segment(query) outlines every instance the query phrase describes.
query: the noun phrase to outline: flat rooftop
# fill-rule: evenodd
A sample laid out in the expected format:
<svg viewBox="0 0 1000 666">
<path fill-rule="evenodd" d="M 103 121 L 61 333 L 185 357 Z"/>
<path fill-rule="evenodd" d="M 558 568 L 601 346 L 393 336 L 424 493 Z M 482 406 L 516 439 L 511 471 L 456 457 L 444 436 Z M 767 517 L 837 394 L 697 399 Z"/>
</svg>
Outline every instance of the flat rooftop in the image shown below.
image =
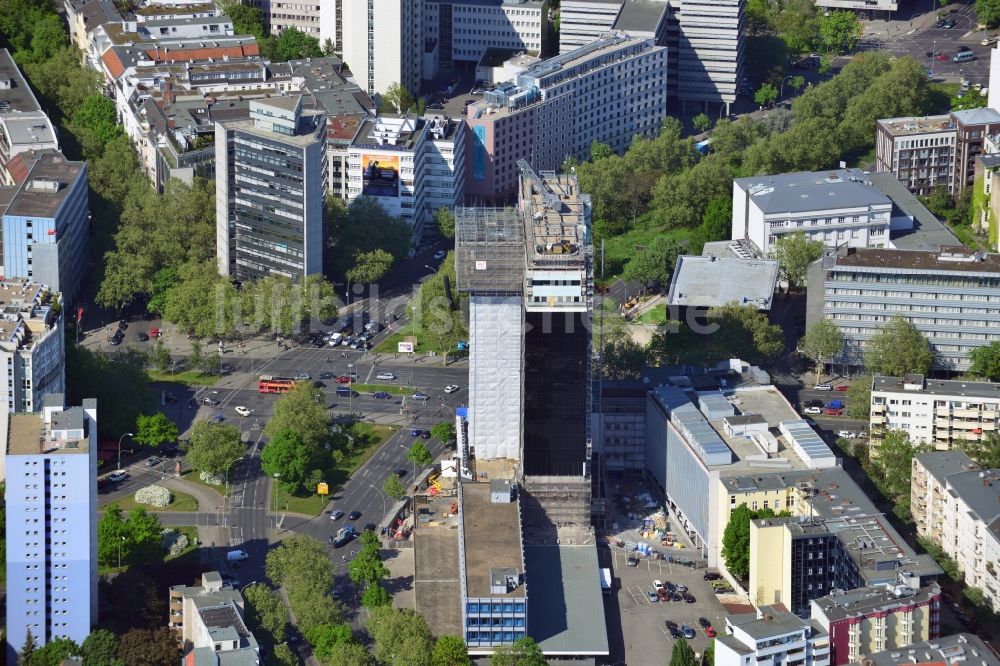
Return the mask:
<svg viewBox="0 0 1000 666">
<path fill-rule="evenodd" d="M 12 111 L 17 112 L 32 112 L 41 110 L 37 101 L 7 49 L 0 49 L 0 79 L 4 79 L 10 82 L 10 87 L 0 89 L 0 117 Z"/>
<path fill-rule="evenodd" d="M 308 130 L 306 124 L 311 116 L 313 124 L 323 114 L 312 114 L 305 112 L 301 115 L 300 124 L 300 132 L 294 135 L 287 135 L 257 127 L 252 119 L 223 122 L 226 129 L 235 130 L 285 144 L 304 147 L 310 145 L 316 140 L 318 126 Z"/>
<path fill-rule="evenodd" d="M 834 262 L 837 267 L 851 267 L 894 270 L 898 269 L 944 273 L 948 272 L 994 274 L 1000 273 L 1000 254 L 975 253 L 964 246 L 942 248 L 940 252 L 898 250 L 875 248 L 849 248 L 844 256 L 837 255 Z"/>
<path fill-rule="evenodd" d="M 413 534 L 414 542 L 414 588 L 416 609 L 426 620 L 433 635 L 462 635 L 461 601 L 462 597 L 458 545 L 458 517 L 448 515 L 454 497 L 430 498 L 427 505 L 418 505 L 417 524 Z M 426 515 L 418 511 L 422 509 L 427 509 Z"/>
<path fill-rule="evenodd" d="M 955 130 L 955 124 L 949 114 L 919 117 L 901 117 L 877 120 L 878 125 L 885 129 L 891 136 L 898 137 Z"/>
<path fill-rule="evenodd" d="M 599 564 L 595 545 L 536 545 L 525 547 L 526 564 L 530 573 L 530 588 L 528 598 L 528 634 L 537 641 L 544 654 L 552 656 L 563 655 L 591 656 L 608 655 L 609 649 L 600 582 Z"/>
<path fill-rule="evenodd" d="M 149 3 L 135 9 L 134 12 L 137 16 L 148 16 L 177 14 L 181 15 L 219 11 L 216 5 L 212 3 L 173 5 L 166 5 Z"/>
<path fill-rule="evenodd" d="M 620 11 L 612 29 L 634 33 L 645 33 L 652 34 L 667 11 L 667 3 L 655 0 L 630 0 L 623 3 Z"/>
<path fill-rule="evenodd" d="M 759 611 L 764 616 L 759 618 L 757 613 L 745 613 L 726 616 L 726 624 L 732 626 L 737 626 L 751 637 L 760 640 L 800 631 L 810 627 L 809 622 L 787 611 L 774 606 L 762 606 Z"/>
<path fill-rule="evenodd" d="M 491 592 L 491 570 L 512 569 L 522 575 L 525 571 L 522 549 L 520 506 L 520 497 L 509 503 L 491 503 L 490 484 L 473 482 L 460 485 L 462 531 L 465 553 L 466 585 L 466 596 L 475 598 L 494 597 L 516 598 L 526 596 L 523 582 L 509 592 L 501 594 Z"/>
<path fill-rule="evenodd" d="M 899 594 L 898 589 L 885 587 L 873 588 L 869 587 L 848 591 L 837 590 L 812 602 L 822 610 L 827 619 L 833 621 L 870 614 L 882 611 L 890 611 L 898 607 L 926 601 L 941 593 L 940 587 L 934 584 L 908 593 Z"/>
<path fill-rule="evenodd" d="M 867 174 L 859 169 L 836 169 L 816 172 L 794 172 L 774 175 L 756 176 L 735 179 L 734 183 L 749 195 L 751 202 L 765 214 L 775 214 L 804 213 L 818 210 L 883 207 L 891 207 L 891 200 L 874 186 Z"/>
<path fill-rule="evenodd" d="M 921 382 L 923 388 L 919 389 L 905 388 L 905 386 L 917 386 L 904 381 L 904 378 L 881 376 L 874 376 L 873 381 L 873 391 L 897 392 L 911 394 L 922 394 L 963 398 L 988 398 L 1000 400 L 1000 383 L 980 382 L 971 381 L 926 379 Z"/>
<path fill-rule="evenodd" d="M 541 79 L 564 70 L 569 70 L 578 66 L 628 48 L 638 45 L 648 43 L 648 38 L 634 38 L 622 33 L 615 33 L 563 54 L 542 60 L 523 71 L 519 76 Z M 650 48 L 664 48 L 650 45 Z"/>
<path fill-rule="evenodd" d="M 680 256 L 677 260 L 667 297 L 667 305 L 705 307 L 716 307 L 735 302 L 741 306 L 749 305 L 765 311 L 770 309 L 778 276 L 778 262 L 774 260 L 719 258 L 711 256 Z"/>
<path fill-rule="evenodd" d="M 514 208 L 457 207 L 455 211 L 456 251 L 455 255 L 457 288 L 462 291 L 485 292 L 520 293 L 524 288 L 525 254 L 524 227 L 521 221 L 520 212 Z"/>
<path fill-rule="evenodd" d="M 49 150 L 41 153 L 7 210 L 5 214 L 43 218 L 53 218 L 70 192 L 70 187 L 84 169 L 85 163 L 67 160 L 60 152 Z"/>
<path fill-rule="evenodd" d="M 874 666 L 899 666 L 903 664 L 929 664 L 942 665 L 967 664 L 971 666 L 1000 666 L 1000 659 L 992 649 L 980 638 L 973 634 L 961 633 L 912 644 L 905 647 L 868 654 L 864 663 Z"/>
<path fill-rule="evenodd" d="M 519 200 L 526 231 L 526 249 L 529 269 L 539 262 L 549 265 L 553 262 L 583 265 L 585 244 L 589 242 L 585 209 L 590 196 L 580 192 L 578 180 L 574 175 L 551 172 L 535 173 L 525 161 L 518 161 L 521 174 Z"/>
<path fill-rule="evenodd" d="M 868 178 L 877 189 L 890 198 L 894 206 L 893 217 L 900 213 L 912 219 L 912 229 L 899 229 L 890 231 L 890 246 L 897 249 L 909 250 L 939 251 L 941 247 L 956 246 L 962 245 L 961 241 L 911 192 L 891 173 L 867 173 Z"/>
<path fill-rule="evenodd" d="M 921 464 L 938 482 L 943 484 L 949 476 L 962 472 L 980 470 L 979 465 L 972 461 L 964 451 L 954 449 L 946 451 L 927 451 L 918 453 L 914 456 Z"/>
<path fill-rule="evenodd" d="M 16 413 L 10 416 L 7 449 L 7 455 L 76 454 L 85 454 L 89 452 L 89 441 L 86 436 L 81 439 L 53 440 L 46 429 L 42 413 Z M 82 407 L 75 407 L 65 411 L 79 410 L 82 425 Z M 74 420 L 70 414 L 65 418 Z"/>
</svg>

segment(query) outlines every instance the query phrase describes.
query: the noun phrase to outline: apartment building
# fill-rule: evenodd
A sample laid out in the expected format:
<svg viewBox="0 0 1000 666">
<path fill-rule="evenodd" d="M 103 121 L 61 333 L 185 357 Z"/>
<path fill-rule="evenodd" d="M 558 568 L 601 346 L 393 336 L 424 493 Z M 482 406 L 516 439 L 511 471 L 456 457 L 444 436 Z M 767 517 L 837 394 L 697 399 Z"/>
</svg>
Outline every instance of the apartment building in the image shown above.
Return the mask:
<svg viewBox="0 0 1000 666">
<path fill-rule="evenodd" d="M 871 396 L 870 429 L 873 434 L 882 431 L 903 431 L 914 444 L 932 445 L 938 450 L 949 450 L 967 443 L 977 443 L 996 432 L 1000 426 L 1000 384 L 966 381 L 928 380 L 923 375 L 909 375 L 901 378 L 878 376 L 873 377 Z"/>
<path fill-rule="evenodd" d="M 304 2 L 289 2 L 273 0 L 252 0 L 250 4 L 262 10 L 266 30 L 271 34 L 277 36 L 287 29 L 295 29 L 318 40 L 322 43 L 335 37 L 328 29 L 324 35 L 324 27 L 333 23 L 332 19 L 337 15 L 340 7 L 345 0 L 334 0 L 328 3 Z"/>
<path fill-rule="evenodd" d="M 744 40 L 742 35 L 745 0 L 669 0 L 671 16 L 667 24 L 667 44 L 670 49 L 669 64 L 670 97 L 678 102 L 683 113 L 694 113 L 700 109 L 712 115 L 722 112 L 728 115 L 730 106 L 736 99 L 738 85 L 742 79 L 745 54 Z"/>
<path fill-rule="evenodd" d="M 261 662 L 260 648 L 254 636 L 245 623 L 244 616 L 245 604 L 241 593 L 223 582 L 218 571 L 202 573 L 200 586 L 174 585 L 169 590 L 169 614 L 168 625 L 176 634 L 184 654 L 183 664 L 213 664 L 240 666 L 250 666 Z"/>
<path fill-rule="evenodd" d="M 468 106 L 465 118 L 471 130 L 467 143 L 467 201 L 503 202 L 515 192 L 518 175 L 517 162 L 524 159 L 538 169 L 557 168 L 569 156 L 587 158 L 593 140 L 607 143 L 614 151 L 623 152 L 636 135 L 653 136 L 659 129 L 666 111 L 666 48 L 655 45 L 651 39 L 637 39 L 621 33 L 616 33 L 571 52 L 530 65 L 518 74 L 515 81 L 500 85 L 485 94 L 483 100 Z M 621 108 L 631 108 L 631 113 L 622 114 Z"/>
<path fill-rule="evenodd" d="M 427 49 L 433 52 L 431 69 L 425 69 L 423 76 L 426 80 L 432 78 L 436 70 L 450 71 L 455 63 L 477 63 L 487 50 L 493 48 L 530 53 L 537 56 L 543 54 L 548 27 L 548 3 L 538 0 L 425 0 L 423 38 Z"/>
<path fill-rule="evenodd" d="M 780 606 L 765 605 L 758 608 L 755 612 L 727 615 L 725 619 L 725 635 L 720 635 L 714 640 L 716 666 L 762 666 L 787 663 L 805 666 L 830 666 L 830 638 L 827 632 L 814 621 L 801 619 Z"/>
<path fill-rule="evenodd" d="M 63 7 L 68 26 L 70 42 L 85 53 L 89 53 L 90 41 L 90 33 L 103 24 L 121 21 L 123 17 L 118 9 L 111 0 L 64 0 Z M 91 63 L 91 68 L 96 68 L 96 63 Z"/>
<path fill-rule="evenodd" d="M 6 467 L 6 572 L 8 577 L 6 608 L 6 663 L 17 663 L 17 655 L 29 632 L 38 647 L 58 638 L 67 638 L 81 645 L 97 621 L 98 598 L 97 523 L 97 400 L 87 399 L 78 407 L 65 407 L 62 394 L 47 394 L 38 403 L 42 413 L 17 413 L 10 417 L 5 449 Z"/>
<path fill-rule="evenodd" d="M 990 108 L 983 108 L 951 112 L 943 115 L 918 117 L 904 117 L 878 120 L 876 124 L 876 171 L 890 172 L 913 192 L 922 195 L 930 194 L 936 187 L 946 187 L 951 194 L 956 195 L 974 182 L 976 156 L 982 153 L 986 137 L 1000 132 L 1000 112 Z"/>
<path fill-rule="evenodd" d="M 811 601 L 810 620 L 819 624 L 829 636 L 831 666 L 838 666 L 859 660 L 862 655 L 885 650 L 897 650 L 919 642 L 937 638 L 940 630 L 939 624 L 941 589 L 936 583 L 919 589 L 901 585 L 877 588 L 861 588 L 849 591 L 835 590 L 828 595 Z"/>
<path fill-rule="evenodd" d="M 808 273 L 807 328 L 822 319 L 832 320 L 844 336 L 845 350 L 837 362 L 855 366 L 863 365 L 864 344 L 895 316 L 900 316 L 914 325 L 928 340 L 935 354 L 937 368 L 957 372 L 967 370 L 970 364 L 969 352 L 1000 338 L 1000 328 L 996 324 L 997 305 L 1000 301 L 1000 256 L 971 251 L 960 246 L 943 248 L 939 251 L 840 248 L 813 263 Z"/>
<path fill-rule="evenodd" d="M 20 183 L 5 211 L 1 204 L 3 268 L 6 278 L 21 278 L 40 283 L 57 292 L 61 292 L 66 303 L 72 303 L 82 282 L 88 255 L 90 222 L 86 163 L 67 160 L 61 153 L 53 150 L 21 153 L 18 160 L 27 173 L 19 176 Z"/>
<path fill-rule="evenodd" d="M 436 116 L 419 117 L 411 116 L 384 115 L 363 121 L 347 151 L 347 200 L 351 201 L 360 196 L 373 197 L 391 215 L 400 218 L 412 227 L 414 244 L 418 244 L 425 226 L 433 222 L 434 212 L 441 207 L 453 208 L 464 198 L 465 164 L 465 128 L 462 120 Z"/>
<path fill-rule="evenodd" d="M 303 276 L 321 272 L 323 251 L 322 214 L 326 190 L 326 119 L 324 113 L 303 113 L 301 95 L 251 101 L 249 120 L 216 123 L 215 160 L 217 219 L 217 259 L 219 273 L 247 279 L 275 274 L 297 279 Z"/>
<path fill-rule="evenodd" d="M 1000 610 L 1000 470 L 982 470 L 962 451 L 919 453 L 912 461 L 911 508 L 918 534 L 935 542 L 947 556 L 954 560 L 963 574 L 965 585 L 980 589 L 994 611 Z"/>
<path fill-rule="evenodd" d="M 338 7 L 342 17 L 342 25 L 349 28 L 342 31 L 341 53 L 359 86 L 370 95 L 385 93 L 391 84 L 398 83 L 414 94 L 420 89 L 425 49 L 424 32 L 425 0 L 339 0 Z"/>
<path fill-rule="evenodd" d="M 902 648 L 864 654 L 854 663 L 858 666 L 865 664 L 871 666 L 897 666 L 902 663 L 926 666 L 945 664 L 966 664 L 980 666 L 1000 666 L 1000 661 L 994 649 L 975 634 L 962 633 L 940 637 L 925 641 L 917 642 Z"/>
<path fill-rule="evenodd" d="M 14 185 L 14 179 L 7 167 L 12 158 L 23 152 L 33 150 L 59 149 L 55 130 L 47 115 L 43 112 L 37 100 L 7 49 L 0 49 L 0 185 Z"/>
<path fill-rule="evenodd" d="M 885 247 L 889 243 L 893 201 L 879 190 L 860 169 L 843 169 L 820 172 L 800 172 L 734 179 L 733 186 L 732 240 L 749 240 L 764 257 L 770 256 L 778 239 L 785 235 L 802 232 L 809 240 L 821 241 L 828 247 Z"/>
</svg>

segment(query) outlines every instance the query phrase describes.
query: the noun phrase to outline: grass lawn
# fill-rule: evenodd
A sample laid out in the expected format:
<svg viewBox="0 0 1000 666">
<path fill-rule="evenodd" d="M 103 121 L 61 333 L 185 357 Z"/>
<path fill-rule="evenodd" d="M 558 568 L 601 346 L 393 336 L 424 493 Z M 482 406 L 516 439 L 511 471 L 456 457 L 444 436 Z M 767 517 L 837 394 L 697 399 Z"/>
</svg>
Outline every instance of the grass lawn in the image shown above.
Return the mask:
<svg viewBox="0 0 1000 666">
<path fill-rule="evenodd" d="M 345 482 L 347 478 L 363 465 L 398 428 L 394 426 L 365 423 L 359 423 L 354 426 L 354 434 L 364 436 L 368 441 L 367 445 L 354 450 L 344 461 L 343 467 L 329 470 L 324 480 L 328 483 L 332 494 Z M 292 495 L 275 484 L 272 488 L 273 496 L 269 498 L 269 507 L 310 516 L 318 515 L 326 506 L 328 499 L 315 493 L 304 496 Z"/>
<path fill-rule="evenodd" d="M 155 370 L 147 370 L 150 381 L 157 382 L 175 383 L 190 386 L 209 386 L 214 384 L 218 380 L 219 375 L 205 374 L 198 370 L 189 370 L 173 373 Z"/>
<path fill-rule="evenodd" d="M 221 497 L 225 486 L 219 485 L 213 485 L 206 482 L 199 477 L 200 470 L 191 469 L 182 472 L 182 478 L 187 481 L 198 484 L 215 492 Z M 210 507 L 205 510 L 214 509 L 214 507 Z"/>
<path fill-rule="evenodd" d="M 975 250 L 991 250 L 986 245 L 981 237 L 973 233 L 969 226 L 956 224 L 947 224 L 946 226 L 956 235 L 963 244 Z"/>
<path fill-rule="evenodd" d="M 154 507 L 137 503 L 134 498 L 134 495 L 127 496 L 116 502 L 122 511 L 127 512 L 139 507 L 143 507 L 148 511 L 162 512 L 166 511 L 173 512 L 194 512 L 198 511 L 198 504 L 196 499 L 192 496 L 188 494 L 170 489 L 173 500 L 167 507 Z"/>
<path fill-rule="evenodd" d="M 640 316 L 639 321 L 644 324 L 660 325 L 665 323 L 667 318 L 666 304 L 662 303 L 655 306 Z"/>
<path fill-rule="evenodd" d="M 600 276 L 601 264 L 601 240 L 595 242 L 594 251 L 599 283 L 608 284 L 621 275 L 627 261 L 635 254 L 637 246 L 647 246 L 656 238 L 663 236 L 671 237 L 681 241 L 689 240 L 691 229 L 665 229 L 654 224 L 647 214 L 637 218 L 635 223 L 629 231 L 621 235 L 604 239 L 604 274 Z"/>
<path fill-rule="evenodd" d="M 186 534 L 188 538 L 188 546 L 178 554 L 173 556 L 167 556 L 164 561 L 168 561 L 182 557 L 191 552 L 197 548 L 197 528 L 194 526 L 177 526 L 170 528 L 180 532 Z"/>
</svg>

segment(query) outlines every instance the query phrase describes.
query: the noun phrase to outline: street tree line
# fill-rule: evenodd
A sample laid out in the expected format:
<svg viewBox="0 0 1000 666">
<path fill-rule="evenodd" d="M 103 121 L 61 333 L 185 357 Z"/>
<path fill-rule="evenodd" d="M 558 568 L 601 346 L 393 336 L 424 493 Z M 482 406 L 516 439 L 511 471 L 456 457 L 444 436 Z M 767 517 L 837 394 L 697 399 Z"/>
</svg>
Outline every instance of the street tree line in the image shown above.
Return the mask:
<svg viewBox="0 0 1000 666">
<path fill-rule="evenodd" d="M 176 637 L 173 631 L 164 625 L 155 629 L 133 628 L 119 636 L 109 630 L 101 628 L 93 630 L 80 645 L 68 638 L 55 638 L 39 647 L 36 637 L 29 632 L 18 653 L 17 663 L 21 666 L 60 666 L 68 660 L 79 659 L 83 666 L 125 666 L 137 664 L 148 666 L 174 666 L 179 658 Z"/>
</svg>

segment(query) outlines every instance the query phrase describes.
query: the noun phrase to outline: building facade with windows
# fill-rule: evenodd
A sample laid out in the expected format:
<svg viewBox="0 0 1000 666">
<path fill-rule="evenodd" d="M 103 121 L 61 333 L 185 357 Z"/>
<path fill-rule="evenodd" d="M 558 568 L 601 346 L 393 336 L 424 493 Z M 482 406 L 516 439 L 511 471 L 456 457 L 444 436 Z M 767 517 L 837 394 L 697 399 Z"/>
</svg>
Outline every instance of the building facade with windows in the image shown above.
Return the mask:
<svg viewBox="0 0 1000 666">
<path fill-rule="evenodd" d="M 940 251 L 840 248 L 816 261 L 809 269 L 807 299 L 807 329 L 823 319 L 831 320 L 843 333 L 845 348 L 836 362 L 856 366 L 863 365 L 864 344 L 894 317 L 899 316 L 911 323 L 927 338 L 935 355 L 936 368 L 955 372 L 966 371 L 970 365 L 969 355 L 972 350 L 1000 339 L 997 310 L 1000 305 L 1000 255 L 976 252 L 960 247 L 943 247 Z"/>
<path fill-rule="evenodd" d="M 67 638 L 81 645 L 97 621 L 98 562 L 97 557 L 97 400 L 87 399 L 78 407 L 64 407 L 62 394 L 46 394 L 39 413 L 19 413 L 11 416 L 6 442 L 6 554 L 7 588 L 6 649 L 7 663 L 17 663 L 16 655 L 30 633 L 39 647 L 57 638 Z"/>
<path fill-rule="evenodd" d="M 995 611 L 1000 610 L 1000 469 L 982 470 L 962 451 L 942 451 L 916 454 L 912 460 L 911 508 L 918 534 L 936 543 L 948 557 L 954 560 L 962 574 L 965 585 L 982 591 L 988 605 Z"/>
<path fill-rule="evenodd" d="M 321 272 L 323 251 L 322 218 L 327 183 L 326 164 L 326 119 L 323 113 L 303 113 L 301 95 L 253 100 L 250 106 L 250 120 L 217 123 L 215 132 L 217 247 L 217 261 L 220 274 L 248 278 L 281 275 L 294 279 Z"/>
<path fill-rule="evenodd" d="M 261 651 L 256 639 L 245 623 L 244 617 L 245 603 L 241 592 L 225 583 L 217 570 L 201 574 L 201 585 L 192 586 L 182 585 L 172 586 L 169 591 L 169 617 L 168 626 L 176 635 L 184 655 L 183 664 L 220 664 L 249 665 L 261 663 Z"/>
<path fill-rule="evenodd" d="M 928 379 L 921 375 L 909 375 L 902 378 L 873 376 L 870 411 L 870 427 L 872 433 L 883 431 L 903 431 L 914 444 L 931 445 L 938 450 L 948 450 L 964 445 L 982 442 L 1000 429 L 1000 384 L 983 382 L 936 380 Z"/>
<path fill-rule="evenodd" d="M 548 26 L 548 3 L 536 0 L 499 0 L 473 1 L 465 0 L 425 0 L 424 23 L 424 39 L 426 52 L 430 52 L 434 70 L 449 71 L 455 63 L 474 63 L 480 60 L 488 48 L 495 48 L 540 55 L 544 49 Z M 433 70 L 422 73 L 426 80 L 433 76 Z"/>
<path fill-rule="evenodd" d="M 423 34 L 425 0 L 338 0 L 336 6 L 342 25 L 342 41 L 338 46 L 358 85 L 370 95 L 383 94 L 395 83 L 402 85 L 415 96 L 419 90 L 423 76 L 423 58 L 426 46 Z"/>
<path fill-rule="evenodd" d="M 50 149 L 59 150 L 55 129 L 48 117 L 42 110 L 31 89 L 7 49 L 0 49 L 0 185 L 12 185 L 14 180 L 7 167 L 12 158 L 25 151 Z"/>
<path fill-rule="evenodd" d="M 725 616 L 725 635 L 719 635 L 715 640 L 715 666 L 768 666 L 776 664 L 795 664 L 803 666 L 827 666 L 831 665 L 829 636 L 817 623 L 802 619 L 788 612 L 782 606 L 763 605 L 753 612 Z"/>
</svg>

